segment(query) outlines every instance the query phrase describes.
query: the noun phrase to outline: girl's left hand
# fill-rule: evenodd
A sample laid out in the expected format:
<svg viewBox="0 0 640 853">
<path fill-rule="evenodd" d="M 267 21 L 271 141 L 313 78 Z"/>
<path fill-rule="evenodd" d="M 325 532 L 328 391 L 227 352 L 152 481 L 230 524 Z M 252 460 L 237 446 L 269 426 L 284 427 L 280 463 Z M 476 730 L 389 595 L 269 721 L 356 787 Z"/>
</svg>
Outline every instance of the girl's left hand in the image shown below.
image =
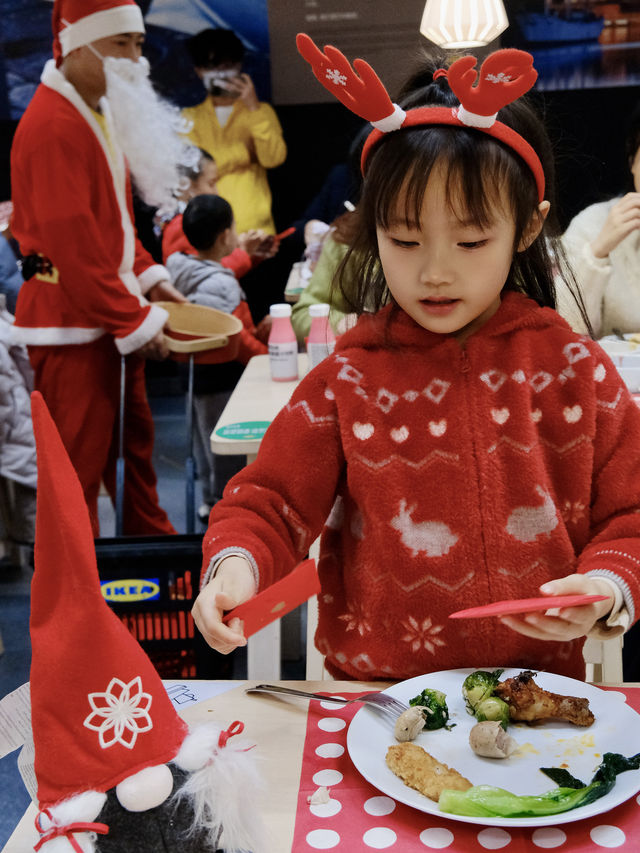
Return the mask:
<svg viewBox="0 0 640 853">
<path fill-rule="evenodd" d="M 536 639 L 561 642 L 569 641 L 586 635 L 598 620 L 608 615 L 613 605 L 614 601 L 609 584 L 595 577 L 579 574 L 574 574 L 544 584 L 539 588 L 542 595 L 549 595 L 549 610 L 501 617 L 501 622 L 520 634 Z M 563 608 L 553 608 L 553 595 L 585 594 L 608 595 L 608 599 L 589 604 Z"/>
</svg>

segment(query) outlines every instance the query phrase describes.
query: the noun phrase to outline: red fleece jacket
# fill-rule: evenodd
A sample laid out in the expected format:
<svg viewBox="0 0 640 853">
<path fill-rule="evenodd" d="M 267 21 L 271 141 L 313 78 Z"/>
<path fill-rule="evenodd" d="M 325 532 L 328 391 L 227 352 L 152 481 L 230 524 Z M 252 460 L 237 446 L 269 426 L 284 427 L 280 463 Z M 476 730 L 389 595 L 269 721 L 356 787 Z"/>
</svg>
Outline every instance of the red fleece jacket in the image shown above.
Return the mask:
<svg viewBox="0 0 640 853">
<path fill-rule="evenodd" d="M 497 313 L 461 347 L 455 339 L 425 331 L 402 312 L 388 309 L 362 318 L 354 329 L 341 337 L 334 353 L 306 376 L 264 437 L 257 461 L 235 476 L 213 511 L 204 542 L 204 570 L 227 549 L 244 551 L 253 563 L 262 590 L 292 569 L 322 529 L 319 571 L 322 586 L 316 642 L 331 672 L 361 678 L 408 678 L 425 672 L 462 667 L 506 666 L 540 668 L 583 679 L 582 639 L 560 643 L 531 640 L 502 626 L 494 619 L 451 621 L 449 612 L 506 598 L 535 596 L 541 583 L 575 572 L 600 572 L 619 582 L 633 621 L 640 596 L 640 412 L 606 354 L 595 342 L 575 334 L 557 314 L 516 293 L 507 293 Z"/>
</svg>

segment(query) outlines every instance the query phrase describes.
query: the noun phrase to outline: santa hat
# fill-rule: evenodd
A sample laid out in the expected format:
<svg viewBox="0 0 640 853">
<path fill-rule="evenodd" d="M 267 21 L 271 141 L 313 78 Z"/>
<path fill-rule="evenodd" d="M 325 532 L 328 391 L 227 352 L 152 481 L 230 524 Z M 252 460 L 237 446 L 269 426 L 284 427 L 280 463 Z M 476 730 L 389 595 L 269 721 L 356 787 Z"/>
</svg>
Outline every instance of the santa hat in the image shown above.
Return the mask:
<svg viewBox="0 0 640 853">
<path fill-rule="evenodd" d="M 447 77 L 450 87 L 460 102 L 460 106 L 452 109 L 444 107 L 423 107 L 406 111 L 392 102 L 384 86 L 371 66 L 362 59 L 355 59 L 352 66 L 342 52 L 329 45 L 322 52 L 307 34 L 299 33 L 296 40 L 298 51 L 311 66 L 314 74 L 321 84 L 354 113 L 371 122 L 374 129 L 368 136 L 362 151 L 361 163 L 363 174 L 372 148 L 390 132 L 404 128 L 431 125 L 444 125 L 473 128 L 492 136 L 515 151 L 525 162 L 534 176 L 540 203 L 544 198 L 545 186 L 544 169 L 533 147 L 516 131 L 497 120 L 498 111 L 531 89 L 537 78 L 531 54 L 517 49 L 502 49 L 490 54 L 476 72 L 477 58 L 464 55 L 447 69 L 439 69 L 433 78 Z"/>
<path fill-rule="evenodd" d="M 82 488 L 41 394 L 32 393 L 32 412 L 38 459 L 38 477 L 34 575 L 31 593 L 31 622 L 32 657 L 30 683 L 38 800 L 42 809 L 83 791 L 105 792 L 144 768 L 169 762 L 179 753 L 188 729 L 175 710 L 154 667 L 142 648 L 110 609 L 101 594 L 91 526 Z"/>
<path fill-rule="evenodd" d="M 57 65 L 73 50 L 99 39 L 123 33 L 145 33 L 141 8 L 132 0 L 55 0 L 52 18 L 53 40 L 53 54 Z"/>
</svg>

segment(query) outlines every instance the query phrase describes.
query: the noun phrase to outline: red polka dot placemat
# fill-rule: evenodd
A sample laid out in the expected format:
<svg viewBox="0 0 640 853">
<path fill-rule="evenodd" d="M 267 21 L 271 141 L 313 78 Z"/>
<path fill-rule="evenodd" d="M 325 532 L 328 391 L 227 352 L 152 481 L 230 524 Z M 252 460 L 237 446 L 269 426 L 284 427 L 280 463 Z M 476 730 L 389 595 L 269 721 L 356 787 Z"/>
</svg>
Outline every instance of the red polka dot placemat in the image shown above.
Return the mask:
<svg viewBox="0 0 640 853">
<path fill-rule="evenodd" d="M 420 812 L 383 795 L 360 775 L 351 762 L 346 746 L 346 735 L 349 723 L 360 705 L 342 706 L 313 700 L 309 707 L 292 852 L 299 853 L 322 850 L 337 850 L 355 853 L 377 850 L 388 850 L 404 853 L 416 851 L 445 850 L 449 853 L 476 853 L 502 849 L 510 853 L 530 853 L 537 850 L 558 850 L 562 853 L 591 853 L 608 850 L 639 852 L 640 848 L 640 795 L 604 814 L 555 827 L 519 828 L 491 827 L 460 822 Z M 331 789 L 329 803 L 311 806 L 307 799 L 321 786 Z M 629 705 L 640 713 L 640 688 L 627 688 L 623 692 Z M 348 699 L 363 693 L 340 693 Z M 629 747 L 634 753 L 639 748 L 635 743 Z"/>
</svg>

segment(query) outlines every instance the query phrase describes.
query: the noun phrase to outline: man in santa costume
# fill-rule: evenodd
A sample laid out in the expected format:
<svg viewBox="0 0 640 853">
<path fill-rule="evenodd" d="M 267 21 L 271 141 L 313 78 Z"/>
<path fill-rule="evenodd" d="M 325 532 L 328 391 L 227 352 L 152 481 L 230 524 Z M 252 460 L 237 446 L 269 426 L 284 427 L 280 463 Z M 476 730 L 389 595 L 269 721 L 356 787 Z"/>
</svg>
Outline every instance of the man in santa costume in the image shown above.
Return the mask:
<svg viewBox="0 0 640 853">
<path fill-rule="evenodd" d="M 213 721 L 188 726 L 178 715 L 147 655 L 106 603 L 101 594 L 91 528 L 80 485 L 41 394 L 32 393 L 32 410 L 38 461 L 38 481 L 34 579 L 32 584 L 30 625 L 32 649 L 30 692 L 39 814 L 35 822 L 40 838 L 33 849 L 47 853 L 209 853 L 221 848 L 226 853 L 264 853 L 268 845 L 256 800 L 262 784 L 256 770 L 252 745 L 234 737 L 242 732 L 243 724 L 236 720 L 226 728 Z"/>
<path fill-rule="evenodd" d="M 113 499 L 115 491 L 121 354 L 126 357 L 124 534 L 163 534 L 176 532 L 158 503 L 155 474 L 152 466 L 153 426 L 144 384 L 144 358 L 165 358 L 168 352 L 162 331 L 169 314 L 153 302 L 162 299 L 185 301 L 172 286 L 165 268 L 155 263 L 141 245 L 134 230 L 129 168 L 141 197 L 159 206 L 170 199 L 180 145 L 169 109 L 162 105 L 148 82 L 148 64 L 141 56 L 144 28 L 141 11 L 133 0 L 55 0 L 53 12 L 54 58 L 45 65 L 40 84 L 17 129 L 12 150 L 11 176 L 14 207 L 12 228 L 25 259 L 13 333 L 14 340 L 27 345 L 35 374 L 35 386 L 46 400 L 82 484 L 94 531 L 98 535 L 97 497 L 102 480 Z"/>
</svg>

